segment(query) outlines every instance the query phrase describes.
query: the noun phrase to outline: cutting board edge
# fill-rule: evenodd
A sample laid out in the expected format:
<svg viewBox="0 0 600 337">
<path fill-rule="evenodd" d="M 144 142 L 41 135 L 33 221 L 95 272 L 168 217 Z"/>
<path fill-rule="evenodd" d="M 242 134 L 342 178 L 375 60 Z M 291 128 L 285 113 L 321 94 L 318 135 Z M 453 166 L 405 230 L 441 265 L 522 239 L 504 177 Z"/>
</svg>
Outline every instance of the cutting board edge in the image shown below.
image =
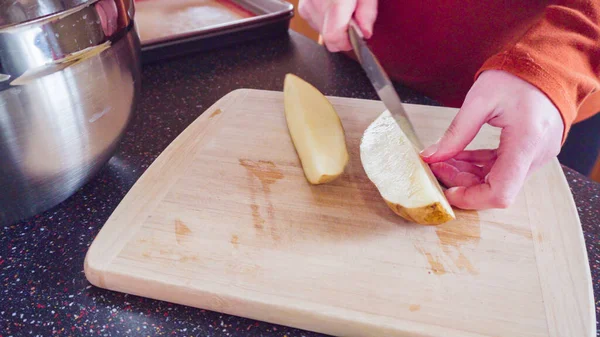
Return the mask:
<svg viewBox="0 0 600 337">
<path fill-rule="evenodd" d="M 565 206 L 571 214 L 575 223 L 573 224 L 577 229 L 576 239 L 578 244 L 574 246 L 578 247 L 577 256 L 567 255 L 567 261 L 568 265 L 560 268 L 567 272 L 573 269 L 579 270 L 586 282 L 585 292 L 582 296 L 586 298 L 586 308 L 578 307 L 584 310 L 583 326 L 580 330 L 588 337 L 596 336 L 596 327 L 597 323 L 593 287 L 593 283 L 589 261 L 589 256 L 587 252 L 585 238 L 576 204 L 572 194 L 568 193 L 564 197 L 567 203 Z M 543 254 L 543 249 L 551 249 L 559 244 L 562 246 L 563 252 L 568 250 L 563 240 L 559 243 L 552 242 L 550 245 L 546 237 L 543 241 L 538 238 L 533 240 L 538 268 L 538 273 L 544 262 L 539 259 L 549 254 Z M 569 184 L 557 158 L 555 158 L 546 166 L 540 169 L 551 169 L 560 177 L 559 182 L 561 190 L 570 191 Z M 560 322 L 555 322 L 556 308 L 549 308 L 545 303 L 545 308 L 549 323 L 555 323 L 555 326 L 549 326 L 551 336 L 560 336 L 553 328 L 560 326 Z M 543 235 L 542 233 L 546 226 L 539 226 L 534 220 L 531 223 L 532 234 Z M 542 292 L 544 299 L 548 296 L 555 296 L 546 288 L 542 287 Z M 574 284 L 573 290 L 574 295 L 580 293 L 582 290 Z M 567 232 L 575 236 L 572 230 Z M 526 195 L 531 193 L 525 190 Z M 550 309 L 554 315 L 548 312 Z M 543 192 L 536 191 L 538 194 Z"/>
<path fill-rule="evenodd" d="M 295 305 L 289 305 L 282 301 L 273 300 L 269 301 L 261 301 L 256 298 L 239 295 L 223 295 L 226 291 L 218 292 L 196 287 L 192 292 L 179 285 L 175 285 L 107 270 L 102 274 L 107 281 L 102 288 L 108 290 L 134 295 L 186 306 L 198 309 L 202 309 L 239 317 L 331 335 L 353 337 L 363 337 L 367 335 L 398 337 L 490 337 L 478 333 L 431 324 L 426 324 L 414 321 L 386 316 L 380 317 L 370 313 L 296 300 Z M 137 292 L 133 289 L 119 286 L 110 282 L 112 277 L 120 277 L 120 284 L 135 284 L 141 282 L 145 282 L 145 292 Z M 219 306 L 226 302 L 237 303 L 243 303 L 244 308 L 235 311 L 235 305 L 230 305 L 231 310 Z M 170 288 L 169 292 L 160 291 L 166 286 Z M 161 293 L 168 294 L 164 296 L 147 295 Z M 315 329 L 315 320 L 321 325 Z M 320 316 L 314 315 L 313 312 L 321 312 Z M 254 311 L 259 314 L 243 314 Z M 199 297 L 207 300 L 198 301 Z M 207 305 L 199 305 L 202 301 Z M 215 306 L 209 303 L 217 303 Z"/>
<path fill-rule="evenodd" d="M 86 276 L 90 282 L 98 287 L 117 291 L 121 291 L 114 288 L 107 288 L 105 280 L 108 275 L 106 266 L 110 265 L 113 261 L 114 257 L 104 264 L 104 268 L 96 263 L 97 261 L 93 257 L 89 259 L 90 252 L 94 246 L 95 239 L 86 256 L 86 260 L 85 264 Z M 214 111 L 219 104 L 228 97 L 231 99 L 239 96 L 244 93 L 248 94 L 249 92 L 256 91 L 261 91 L 263 90 L 249 89 L 239 89 L 231 92 L 216 102 L 204 112 L 181 133 L 157 158 L 149 167 L 140 178 L 140 181 L 144 175 L 147 175 L 151 168 L 156 165 L 160 158 L 164 156 L 168 149 L 172 149 L 173 143 L 182 137 L 185 132 L 189 129 L 195 123 L 199 123 L 199 121 L 212 120 L 209 115 L 210 111 Z M 125 197 L 119 204 L 119 205 L 123 204 L 126 199 L 136 186 L 135 186 L 129 191 Z M 214 123 L 216 123 L 220 120 L 221 116 L 214 116 L 218 118 L 213 118 Z M 368 100 L 356 99 L 352 98 L 346 98 L 344 99 L 355 100 L 370 101 Z M 115 255 L 116 256 L 122 249 L 117 249 Z M 109 219 L 110 220 L 118 221 L 113 218 L 113 214 Z M 197 134 L 191 134 L 190 137 L 197 137 Z M 566 183 L 566 177 L 562 174 L 563 180 L 564 178 Z M 277 91 L 271 91 L 274 93 L 281 93 Z M 147 294 L 141 296 L 149 297 Z M 591 287 L 591 282 L 587 285 Z M 102 227 L 101 234 L 104 229 Z M 138 184 L 139 180 L 135 183 Z M 222 110 L 226 110 L 223 107 Z M 112 225 L 116 227 L 116 224 Z M 587 267 L 589 271 L 589 265 Z"/>
<path fill-rule="evenodd" d="M 570 192 L 569 196 L 570 202 L 570 207 L 573 213 L 576 214 L 577 224 L 580 230 L 578 237 L 580 244 L 580 248 L 584 263 L 583 263 L 585 271 L 587 283 L 588 310 L 588 319 L 589 321 L 588 330 L 589 337 L 595 337 L 597 334 L 597 322 L 595 300 L 592 275 L 589 260 L 589 255 L 587 251 L 586 243 L 581 221 L 573 195 Z M 565 189 L 570 191 L 570 186 L 557 158 L 554 159 L 554 160 L 561 175 L 561 180 Z"/>
<path fill-rule="evenodd" d="M 133 235 L 142 224 L 140 220 L 136 226 L 129 226 L 135 216 L 121 218 L 121 215 L 126 215 L 133 212 L 125 209 L 130 200 L 144 196 L 142 187 L 147 180 L 152 181 L 153 176 L 158 176 L 164 170 L 168 170 L 165 165 L 176 152 L 187 143 L 188 138 L 198 138 L 199 134 L 194 132 L 199 129 L 202 133 L 202 139 L 210 132 L 211 120 L 216 124 L 221 120 L 223 111 L 239 99 L 248 95 L 250 89 L 238 89 L 230 92 L 215 102 L 186 127 L 180 134 L 176 136 L 139 177 L 114 210 L 93 240 L 84 258 L 84 275 L 90 283 L 101 288 L 104 281 L 104 272 L 108 266 L 120 252 L 127 242 L 123 239 L 121 247 L 110 249 L 103 249 L 98 242 L 108 241 L 103 237 L 109 235 L 109 231 L 113 228 L 113 235 L 129 232 L 129 236 Z M 166 185 L 162 192 L 150 197 L 151 193 L 146 194 L 146 199 L 135 213 L 136 217 L 143 213 L 150 203 L 155 202 L 166 192 L 175 179 L 171 178 L 169 182 L 161 184 Z M 192 156 L 182 156 L 184 160 L 178 165 L 178 169 L 184 169 L 186 163 L 192 160 Z M 191 145 L 186 154 L 196 151 L 196 147 Z M 160 184 L 154 181 L 147 184 L 153 187 Z M 106 254 L 111 257 L 106 258 Z"/>
</svg>

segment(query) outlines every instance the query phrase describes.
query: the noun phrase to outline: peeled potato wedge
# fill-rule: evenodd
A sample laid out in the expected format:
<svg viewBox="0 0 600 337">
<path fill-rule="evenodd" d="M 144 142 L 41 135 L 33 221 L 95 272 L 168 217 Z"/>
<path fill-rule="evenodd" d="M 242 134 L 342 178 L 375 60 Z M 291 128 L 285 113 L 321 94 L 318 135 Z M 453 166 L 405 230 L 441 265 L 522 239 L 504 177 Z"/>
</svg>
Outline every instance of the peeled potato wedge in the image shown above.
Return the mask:
<svg viewBox="0 0 600 337">
<path fill-rule="evenodd" d="M 349 160 L 344 130 L 340 119 L 334 108 L 324 95 L 316 88 L 300 78 L 292 74 L 287 74 L 284 81 L 284 106 L 286 121 L 291 138 L 302 165 L 305 176 L 310 184 L 323 184 L 334 180 L 342 174 Z"/>
<path fill-rule="evenodd" d="M 424 225 L 438 225 L 456 218 L 454 212 L 447 200 L 440 185 L 428 166 L 421 158 L 418 151 L 398 125 L 390 112 L 386 110 L 366 129 L 361 140 L 360 149 L 361 163 L 370 181 L 374 183 L 385 202 L 395 213 L 409 221 Z"/>
</svg>

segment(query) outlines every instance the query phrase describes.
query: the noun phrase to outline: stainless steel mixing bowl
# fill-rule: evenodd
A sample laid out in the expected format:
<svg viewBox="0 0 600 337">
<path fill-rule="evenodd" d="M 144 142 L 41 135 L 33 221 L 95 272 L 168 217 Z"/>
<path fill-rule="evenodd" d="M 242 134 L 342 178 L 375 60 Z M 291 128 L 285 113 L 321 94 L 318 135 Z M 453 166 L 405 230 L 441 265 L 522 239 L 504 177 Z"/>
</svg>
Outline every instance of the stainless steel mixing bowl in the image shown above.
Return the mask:
<svg viewBox="0 0 600 337">
<path fill-rule="evenodd" d="M 112 156 L 133 114 L 140 89 L 139 51 L 141 46 L 133 23 L 134 11 L 133 0 L 0 0 L 0 225 L 12 223 L 42 212 L 64 201 L 98 172 Z"/>
</svg>

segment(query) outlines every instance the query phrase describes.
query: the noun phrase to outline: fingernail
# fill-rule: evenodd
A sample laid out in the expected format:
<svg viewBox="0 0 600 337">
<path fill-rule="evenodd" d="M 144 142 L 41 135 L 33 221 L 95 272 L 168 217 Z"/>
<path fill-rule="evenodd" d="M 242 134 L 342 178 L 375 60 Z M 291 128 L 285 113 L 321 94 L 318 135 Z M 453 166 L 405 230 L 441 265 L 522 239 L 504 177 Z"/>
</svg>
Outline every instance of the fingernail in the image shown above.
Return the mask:
<svg viewBox="0 0 600 337">
<path fill-rule="evenodd" d="M 444 192 L 445 196 L 450 203 L 452 204 L 454 198 L 457 192 L 460 188 L 461 187 L 453 187 L 446 189 Z"/>
<path fill-rule="evenodd" d="M 452 187 L 446 190 L 447 193 L 452 194 L 456 193 L 461 187 L 459 186 L 454 186 L 456 187 Z"/>
<path fill-rule="evenodd" d="M 426 158 L 430 157 L 437 152 L 438 148 L 438 144 L 436 143 L 432 145 L 421 151 L 421 156 Z"/>
</svg>

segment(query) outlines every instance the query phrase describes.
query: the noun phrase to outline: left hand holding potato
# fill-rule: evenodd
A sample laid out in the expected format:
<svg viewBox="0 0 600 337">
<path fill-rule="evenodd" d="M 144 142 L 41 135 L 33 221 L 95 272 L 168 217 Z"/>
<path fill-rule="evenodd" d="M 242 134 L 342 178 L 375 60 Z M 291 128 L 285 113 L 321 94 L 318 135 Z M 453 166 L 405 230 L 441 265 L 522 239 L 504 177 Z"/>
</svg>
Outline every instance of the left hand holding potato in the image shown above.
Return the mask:
<svg viewBox="0 0 600 337">
<path fill-rule="evenodd" d="M 505 71 L 487 70 L 480 75 L 468 93 L 459 112 L 441 139 L 435 144 L 422 151 L 421 155 L 441 182 L 449 188 L 445 193 L 449 202 L 458 208 L 469 209 L 505 208 L 511 205 L 520 191 L 528 175 L 557 155 L 561 149 L 564 126 L 560 113 L 544 93 L 529 83 Z M 499 149 L 491 149 L 468 151 L 464 150 L 485 123 L 502 128 Z"/>
</svg>

